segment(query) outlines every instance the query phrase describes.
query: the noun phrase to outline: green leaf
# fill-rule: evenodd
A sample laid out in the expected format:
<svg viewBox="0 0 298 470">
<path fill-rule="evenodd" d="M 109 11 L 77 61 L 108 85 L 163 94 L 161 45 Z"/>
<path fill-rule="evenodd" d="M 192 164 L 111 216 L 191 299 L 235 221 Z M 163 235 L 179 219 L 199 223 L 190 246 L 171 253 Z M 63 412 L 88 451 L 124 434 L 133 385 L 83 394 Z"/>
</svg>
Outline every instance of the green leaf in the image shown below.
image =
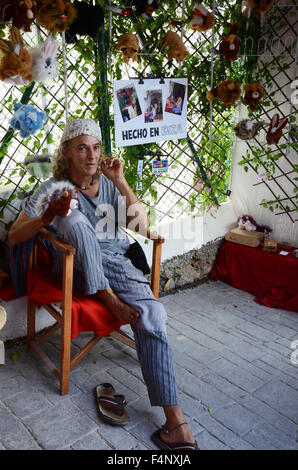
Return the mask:
<svg viewBox="0 0 298 470">
<path fill-rule="evenodd" d="M 11 358 L 13 361 L 17 361 L 20 357 L 20 353 L 18 352 L 14 352 L 11 357 Z"/>
</svg>

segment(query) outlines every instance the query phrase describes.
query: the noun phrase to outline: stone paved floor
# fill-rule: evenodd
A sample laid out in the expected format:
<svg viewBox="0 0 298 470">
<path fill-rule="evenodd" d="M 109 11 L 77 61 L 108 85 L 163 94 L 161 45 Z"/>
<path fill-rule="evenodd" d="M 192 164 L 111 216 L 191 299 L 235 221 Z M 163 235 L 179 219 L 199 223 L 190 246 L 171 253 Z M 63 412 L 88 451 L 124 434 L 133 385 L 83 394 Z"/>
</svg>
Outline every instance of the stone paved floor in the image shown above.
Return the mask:
<svg viewBox="0 0 298 470">
<path fill-rule="evenodd" d="M 263 307 L 255 303 L 251 295 L 220 282 L 203 285 L 161 298 L 168 312 L 168 337 L 174 353 L 178 383 L 184 412 L 201 449 L 298 449 L 298 365 L 291 364 L 291 353 L 295 360 L 295 350 L 291 348 L 291 343 L 298 338 L 298 313 Z M 106 449 L 129 450 L 156 449 L 150 440 L 151 433 L 164 422 L 163 413 L 160 408 L 150 406 L 135 352 L 106 337 L 83 360 L 71 373 L 70 395 L 60 396 L 58 392 L 58 383 L 38 361 L 34 353 L 27 353 L 25 346 L 21 345 L 6 350 L 6 364 L 0 366 L 0 449 Z M 117 427 L 105 424 L 99 419 L 93 395 L 93 389 L 99 382 L 111 382 L 118 393 L 125 393 L 132 422 L 124 427 Z M 57 359 L 58 335 L 45 347 Z M 84 340 L 91 335 L 83 334 L 74 342 L 74 349 Z M 13 361 L 12 357 L 15 352 L 19 353 L 18 359 Z"/>
</svg>

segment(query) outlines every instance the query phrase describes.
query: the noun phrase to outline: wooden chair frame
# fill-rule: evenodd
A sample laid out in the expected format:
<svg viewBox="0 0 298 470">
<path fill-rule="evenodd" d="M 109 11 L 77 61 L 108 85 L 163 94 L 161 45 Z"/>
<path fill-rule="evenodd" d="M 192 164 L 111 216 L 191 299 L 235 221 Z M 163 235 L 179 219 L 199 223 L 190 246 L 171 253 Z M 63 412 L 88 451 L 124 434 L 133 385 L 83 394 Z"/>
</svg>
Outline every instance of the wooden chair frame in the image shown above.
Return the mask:
<svg viewBox="0 0 298 470">
<path fill-rule="evenodd" d="M 57 378 L 60 383 L 60 392 L 62 396 L 69 393 L 69 379 L 71 370 L 98 342 L 103 337 L 95 335 L 71 360 L 71 331 L 72 309 L 73 275 L 73 265 L 75 252 L 75 248 L 56 237 L 50 232 L 43 227 L 38 234 L 40 236 L 51 243 L 63 253 L 62 295 L 62 313 L 60 313 L 58 308 L 51 304 L 42 305 L 55 319 L 56 323 L 37 339 L 35 326 L 36 312 L 36 306 L 28 301 L 27 308 L 27 344 L 29 349 L 33 349 Z M 152 234 L 148 230 L 147 237 L 153 241 L 153 250 L 151 276 L 151 289 L 155 297 L 158 298 L 159 294 L 160 268 L 162 243 L 164 243 L 164 239 L 158 235 Z M 60 369 L 59 371 L 50 359 L 40 347 L 61 327 L 61 348 Z M 136 349 L 134 340 L 127 334 L 120 330 L 112 332 L 109 336 L 135 349 Z M 31 254 L 29 265 L 29 271 L 36 268 L 36 247 Z"/>
</svg>

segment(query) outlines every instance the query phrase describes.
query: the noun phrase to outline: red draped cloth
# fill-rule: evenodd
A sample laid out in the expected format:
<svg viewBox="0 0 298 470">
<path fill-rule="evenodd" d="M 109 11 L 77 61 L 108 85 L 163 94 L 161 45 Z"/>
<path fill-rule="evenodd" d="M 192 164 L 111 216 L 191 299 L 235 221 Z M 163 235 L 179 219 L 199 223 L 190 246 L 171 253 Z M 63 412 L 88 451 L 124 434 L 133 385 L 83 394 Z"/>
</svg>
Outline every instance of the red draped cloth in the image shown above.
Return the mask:
<svg viewBox="0 0 298 470">
<path fill-rule="evenodd" d="M 76 338 L 80 332 L 92 331 L 97 336 L 107 336 L 115 330 L 118 330 L 122 324 L 114 315 L 113 316 L 101 301 L 94 296 L 86 295 L 77 291 L 73 291 L 72 306 L 71 340 Z M 50 275 L 50 255 L 39 242 L 38 249 L 38 271 L 31 271 L 28 276 L 27 285 L 27 293 L 29 302 L 39 307 L 45 304 L 62 301 L 62 288 L 60 283 Z M 0 298 L 7 301 L 17 298 L 13 284 L 8 284 L 0 289 Z"/>
<path fill-rule="evenodd" d="M 210 274 L 212 281 L 222 280 L 236 288 L 246 291 L 255 296 L 254 301 L 265 306 L 298 312 L 298 259 L 294 258 L 292 254 L 295 248 L 291 247 L 278 245 L 278 249 L 276 253 L 271 253 L 263 251 L 260 247 L 253 248 L 227 241 L 225 241 L 220 248 L 217 257 L 216 262 Z M 289 252 L 287 256 L 279 254 L 281 250 Z"/>
</svg>

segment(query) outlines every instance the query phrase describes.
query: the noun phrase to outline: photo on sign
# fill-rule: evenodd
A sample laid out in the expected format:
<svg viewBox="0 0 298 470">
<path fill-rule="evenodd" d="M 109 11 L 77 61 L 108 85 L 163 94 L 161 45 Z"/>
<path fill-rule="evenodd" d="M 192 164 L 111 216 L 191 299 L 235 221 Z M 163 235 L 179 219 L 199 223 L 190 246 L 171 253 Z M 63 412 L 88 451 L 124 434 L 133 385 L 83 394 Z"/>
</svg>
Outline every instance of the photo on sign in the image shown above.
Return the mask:
<svg viewBox="0 0 298 470">
<path fill-rule="evenodd" d="M 130 86 L 120 89 L 116 92 L 121 113 L 123 122 L 129 121 L 138 116 L 142 114 L 142 113 L 137 93 L 134 85 L 130 85 Z"/>
<path fill-rule="evenodd" d="M 163 120 L 162 97 L 162 90 L 147 90 L 144 100 L 145 108 L 145 114 L 144 112 L 145 119 L 145 123 L 155 122 L 159 122 Z"/>
<path fill-rule="evenodd" d="M 169 89 L 168 96 L 166 101 L 165 112 L 171 113 L 177 115 L 181 115 L 182 113 L 184 99 L 186 88 L 186 86 L 182 84 L 170 80 L 169 83 Z"/>
</svg>

